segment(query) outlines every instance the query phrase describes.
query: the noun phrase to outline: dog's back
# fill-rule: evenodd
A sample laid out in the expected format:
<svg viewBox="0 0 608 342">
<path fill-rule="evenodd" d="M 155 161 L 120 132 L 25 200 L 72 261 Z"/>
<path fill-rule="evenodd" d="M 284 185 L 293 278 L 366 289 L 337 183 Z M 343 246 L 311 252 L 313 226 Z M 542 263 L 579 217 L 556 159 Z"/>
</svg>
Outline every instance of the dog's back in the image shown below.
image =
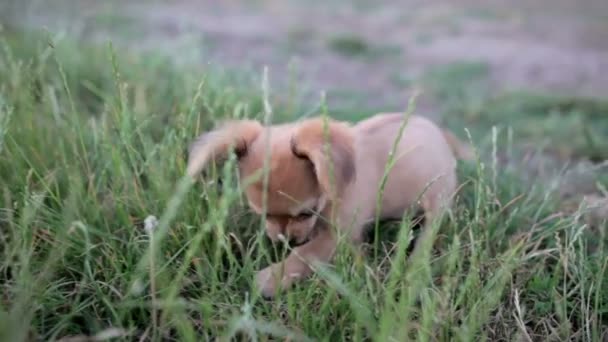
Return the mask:
<svg viewBox="0 0 608 342">
<path fill-rule="evenodd" d="M 406 209 L 420 201 L 437 202 L 450 196 L 457 186 L 455 173 L 456 155 L 453 141 L 448 141 L 443 130 L 430 120 L 420 116 L 410 116 L 395 150 L 394 163 L 389 171 L 384 189 L 382 203 L 382 215 L 389 217 L 400 217 Z M 358 176 L 355 191 L 368 198 L 373 198 L 381 183 L 389 162 L 390 154 L 399 135 L 404 116 L 399 113 L 381 113 L 361 122 L 354 126 L 356 142 Z M 436 205 L 429 203 L 427 207 Z"/>
</svg>

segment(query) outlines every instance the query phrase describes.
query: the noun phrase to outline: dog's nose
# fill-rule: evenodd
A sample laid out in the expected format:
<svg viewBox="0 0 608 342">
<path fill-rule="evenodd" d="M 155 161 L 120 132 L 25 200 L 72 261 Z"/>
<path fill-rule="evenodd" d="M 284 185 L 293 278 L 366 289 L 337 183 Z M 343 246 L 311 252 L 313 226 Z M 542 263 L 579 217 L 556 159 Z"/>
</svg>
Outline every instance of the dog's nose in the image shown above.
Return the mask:
<svg viewBox="0 0 608 342">
<path fill-rule="evenodd" d="M 308 242 L 308 238 L 304 238 L 304 239 L 301 238 L 299 239 L 295 237 L 290 237 L 288 241 L 290 248 L 295 248 L 303 245 L 307 243 Z"/>
<path fill-rule="evenodd" d="M 289 247 L 292 248 L 296 248 L 304 244 L 304 242 L 299 241 L 296 239 L 290 239 L 289 242 Z"/>
<path fill-rule="evenodd" d="M 290 236 L 286 233 L 285 227 L 281 227 L 280 233 L 276 234 L 276 241 L 278 241 L 284 244 L 286 244 L 291 248 L 297 247 L 297 246 L 301 245 L 301 244 L 296 237 Z"/>
</svg>

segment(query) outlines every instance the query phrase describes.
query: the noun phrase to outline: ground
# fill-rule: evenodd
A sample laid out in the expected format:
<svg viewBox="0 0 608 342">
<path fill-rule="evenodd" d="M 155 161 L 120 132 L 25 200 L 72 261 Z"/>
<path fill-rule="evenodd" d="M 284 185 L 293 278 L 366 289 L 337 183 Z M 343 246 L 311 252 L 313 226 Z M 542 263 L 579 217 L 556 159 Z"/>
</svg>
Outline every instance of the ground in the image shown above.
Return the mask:
<svg viewBox="0 0 608 342">
<path fill-rule="evenodd" d="M 70 33 L 83 39 L 104 41 L 110 39 L 131 49 L 141 48 L 166 53 L 179 60 L 188 59 L 203 65 L 210 63 L 242 69 L 250 68 L 258 75 L 266 65 L 278 91 L 287 88 L 291 76 L 318 98 L 320 91 L 328 91 L 330 104 L 339 104 L 344 101 L 351 105 L 402 111 L 418 79 L 431 70 L 450 63 L 480 63 L 489 67 L 493 88 L 545 90 L 567 94 L 590 95 L 605 95 L 608 88 L 608 3 L 600 0 L 569 1 L 563 0 L 523 1 L 448 1 L 442 0 L 420 1 L 356 1 L 344 3 L 337 1 L 200 1 L 184 0 L 167 2 L 157 1 L 103 2 L 62 0 L 53 6 L 35 1 L 30 9 L 29 22 L 35 26 L 46 25 L 54 29 L 67 29 Z"/>
</svg>

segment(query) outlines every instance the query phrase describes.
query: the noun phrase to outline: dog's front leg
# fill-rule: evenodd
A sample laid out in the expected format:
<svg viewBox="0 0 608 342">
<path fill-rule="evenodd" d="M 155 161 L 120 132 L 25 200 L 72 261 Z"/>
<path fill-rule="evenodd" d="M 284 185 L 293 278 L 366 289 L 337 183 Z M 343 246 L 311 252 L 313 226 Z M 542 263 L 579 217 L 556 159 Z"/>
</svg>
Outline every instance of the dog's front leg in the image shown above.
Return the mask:
<svg viewBox="0 0 608 342">
<path fill-rule="evenodd" d="M 326 263 L 332 259 L 336 248 L 336 240 L 334 235 L 329 228 L 323 227 L 314 238 L 304 245 L 294 248 L 287 258 L 281 262 L 273 264 L 258 272 L 256 276 L 256 284 L 265 298 L 273 298 L 279 290 L 288 288 L 297 281 L 306 278 L 312 274 L 311 264 L 314 261 Z"/>
</svg>

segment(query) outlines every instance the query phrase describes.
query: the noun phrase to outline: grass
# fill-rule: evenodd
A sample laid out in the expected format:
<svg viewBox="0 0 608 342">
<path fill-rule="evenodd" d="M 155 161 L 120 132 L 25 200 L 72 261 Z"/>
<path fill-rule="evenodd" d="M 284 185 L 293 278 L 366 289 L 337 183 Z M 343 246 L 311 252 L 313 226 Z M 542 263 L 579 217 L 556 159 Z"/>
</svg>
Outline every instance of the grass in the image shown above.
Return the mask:
<svg viewBox="0 0 608 342">
<path fill-rule="evenodd" d="M 488 77 L 489 67 L 482 63 L 454 63 L 432 71 L 426 77 L 426 83 L 444 106 L 444 115 L 451 126 L 471 127 L 480 132 L 489 132 L 493 126 L 499 126 L 502 130 L 512 129 L 514 133 L 513 137 L 521 147 L 535 148 L 542 145 L 544 151 L 553 154 L 563 160 L 586 158 L 598 163 L 608 158 L 608 145 L 603 137 L 608 136 L 608 100 L 570 96 L 564 96 L 527 91 L 514 91 L 495 94 L 489 92 Z M 501 140 L 500 145 L 505 146 L 507 142 Z"/>
<path fill-rule="evenodd" d="M 88 18 L 87 27 L 95 27 L 108 32 L 119 32 L 126 38 L 133 40 L 142 39 L 145 33 L 142 29 L 142 25 L 138 23 L 137 18 L 122 14 L 106 13 L 102 12 Z"/>
<path fill-rule="evenodd" d="M 367 60 L 377 60 L 381 58 L 388 58 L 400 56 L 402 51 L 399 47 L 387 45 L 376 45 L 369 42 L 363 37 L 350 34 L 339 34 L 330 38 L 327 43 L 328 49 L 335 53 L 346 57 L 355 58 L 359 58 Z"/>
<path fill-rule="evenodd" d="M 328 43 L 329 47 L 334 51 L 343 55 L 350 56 L 362 55 L 367 53 L 370 49 L 369 45 L 363 38 L 356 36 L 338 36 L 331 39 Z"/>
<path fill-rule="evenodd" d="M 343 244 L 333 266 L 320 269 L 317 275 L 271 301 L 262 300 L 251 286 L 255 272 L 282 253 L 265 242 L 258 218 L 248 213 L 234 175 L 234 160 L 215 170 L 222 178 L 221 187 L 213 176 L 195 185 L 183 180 L 185 147 L 200 132 L 222 117 L 265 117 L 263 90 L 255 82 L 230 73 L 177 67 L 157 56 L 127 56 L 109 46 L 96 48 L 11 33 L 0 44 L 0 184 L 2 203 L 0 214 L 0 287 L 0 341 L 53 340 L 69 336 L 96 336 L 99 341 L 107 338 L 199 341 L 212 339 L 375 340 L 601 340 L 608 330 L 608 241 L 605 228 L 586 226 L 581 218 L 583 208 L 572 215 L 560 214 L 556 198 L 547 188 L 526 185 L 512 169 L 497 167 L 492 158 L 458 165 L 463 188 L 451 217 L 422 238 L 409 220 L 383 225 L 382 235 L 369 246 L 377 258 L 360 259 Z M 420 253 L 408 253 L 411 239 L 421 244 Z M 280 120 L 281 106 L 275 106 L 273 119 Z M 481 153 L 496 146 L 480 144 Z"/>
</svg>

